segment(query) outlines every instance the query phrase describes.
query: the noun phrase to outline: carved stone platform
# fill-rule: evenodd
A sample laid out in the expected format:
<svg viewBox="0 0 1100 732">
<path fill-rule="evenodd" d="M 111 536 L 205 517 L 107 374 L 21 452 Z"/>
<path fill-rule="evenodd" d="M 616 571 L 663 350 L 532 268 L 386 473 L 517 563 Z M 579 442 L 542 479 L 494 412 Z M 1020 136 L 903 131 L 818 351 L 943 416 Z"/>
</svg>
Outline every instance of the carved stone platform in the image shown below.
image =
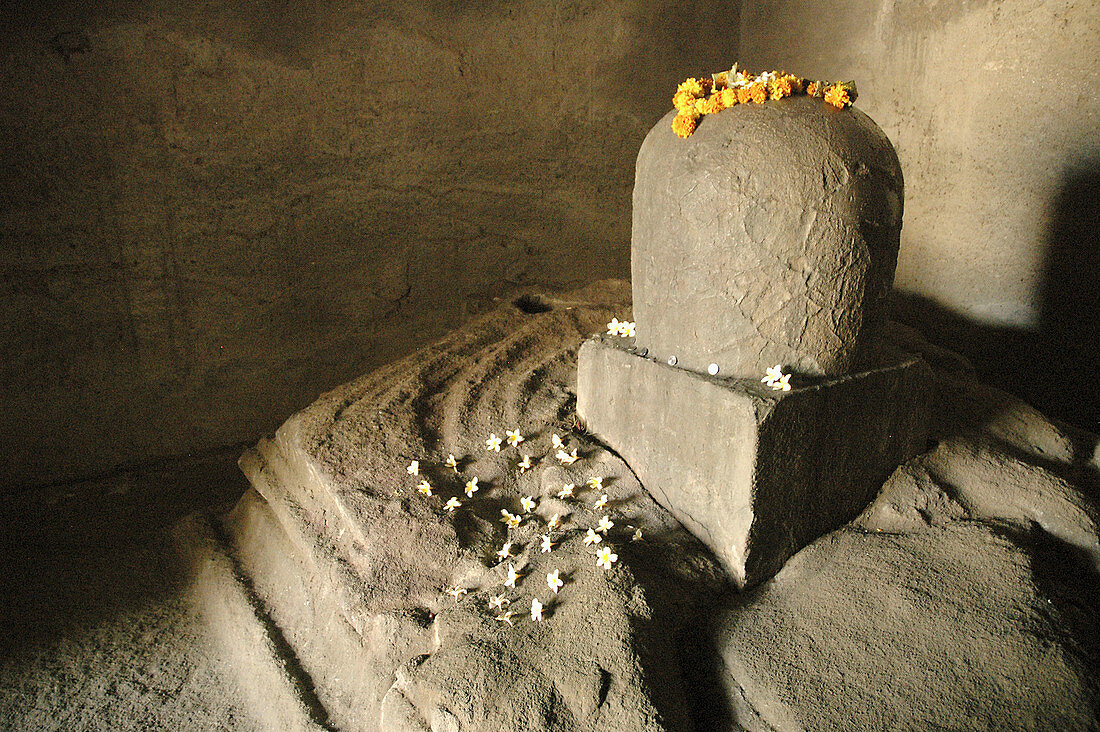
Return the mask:
<svg viewBox="0 0 1100 732">
<path fill-rule="evenodd" d="M 796 551 L 857 516 L 899 464 L 927 448 L 930 398 L 928 366 L 918 358 L 893 357 L 880 367 L 829 379 L 787 392 L 772 391 L 754 379 L 723 379 L 703 375 L 635 354 L 603 337 L 586 341 L 579 352 L 578 411 L 591 432 L 615 448 L 633 469 L 649 492 L 722 560 L 738 587 L 747 587 L 773 576 Z"/>
</svg>

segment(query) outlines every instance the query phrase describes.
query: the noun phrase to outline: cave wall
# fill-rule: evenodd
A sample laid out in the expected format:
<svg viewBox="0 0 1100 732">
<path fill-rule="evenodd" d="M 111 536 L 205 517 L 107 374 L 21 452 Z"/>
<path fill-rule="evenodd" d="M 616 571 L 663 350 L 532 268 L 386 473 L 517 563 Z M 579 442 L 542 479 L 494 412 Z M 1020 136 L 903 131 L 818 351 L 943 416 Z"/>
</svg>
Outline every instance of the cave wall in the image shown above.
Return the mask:
<svg viewBox="0 0 1100 732">
<path fill-rule="evenodd" d="M 751 68 L 784 68 L 807 76 L 856 80 L 860 95 L 857 104 L 880 124 L 896 146 L 904 169 L 906 189 L 904 226 L 896 280 L 898 289 L 930 300 L 962 316 L 999 326 L 1034 327 L 1041 325 L 1052 240 L 1066 212 L 1058 208 L 1068 189 L 1080 189 L 1082 176 L 1094 179 L 1100 162 L 1100 65 L 1100 4 L 1087 2 L 1028 0 L 857 0 L 757 0 L 745 4 L 742 13 L 741 59 Z"/>
<path fill-rule="evenodd" d="M 113 1 L 95 4 L 8 4 L 0 53 L 0 301 L 4 314 L 0 343 L 0 455 L 8 489 L 85 475 L 129 463 L 254 440 L 325 390 L 429 341 L 506 291 L 576 285 L 596 278 L 629 276 L 630 197 L 634 158 L 644 134 L 668 108 L 671 90 L 688 73 L 722 67 L 737 55 L 738 6 L 717 0 L 684 7 L 664 0 L 376 3 L 333 0 L 144 3 Z"/>
</svg>

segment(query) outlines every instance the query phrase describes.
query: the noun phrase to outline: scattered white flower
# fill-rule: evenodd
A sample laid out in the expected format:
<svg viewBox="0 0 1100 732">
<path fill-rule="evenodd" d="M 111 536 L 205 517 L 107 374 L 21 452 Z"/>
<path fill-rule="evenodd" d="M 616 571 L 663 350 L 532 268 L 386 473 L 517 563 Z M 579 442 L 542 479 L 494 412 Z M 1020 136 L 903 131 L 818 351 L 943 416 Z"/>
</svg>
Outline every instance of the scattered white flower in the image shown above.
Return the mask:
<svg viewBox="0 0 1100 732">
<path fill-rule="evenodd" d="M 551 539 L 550 534 L 541 535 L 541 543 L 540 548 L 543 553 L 550 553 L 552 550 L 555 544 Z"/>
<path fill-rule="evenodd" d="M 532 496 L 524 496 L 520 501 L 522 509 L 525 513 L 529 513 L 533 512 L 536 508 L 537 504 Z"/>
<path fill-rule="evenodd" d="M 502 519 L 501 517 L 501 522 L 506 524 L 510 528 L 516 528 L 520 525 L 522 520 L 520 516 L 511 513 L 506 509 L 501 509 Z"/>
<path fill-rule="evenodd" d="M 584 539 L 584 544 L 588 546 L 600 543 L 602 540 L 602 536 L 592 529 L 588 529 Z"/>
<path fill-rule="evenodd" d="M 510 604 L 510 601 L 502 594 L 500 595 L 492 596 L 489 600 L 489 608 L 492 609 L 494 608 L 501 611 L 504 611 L 504 606 Z"/>
<path fill-rule="evenodd" d="M 507 442 L 509 446 L 516 446 L 525 440 L 518 427 L 514 430 L 506 430 Z"/>
<path fill-rule="evenodd" d="M 472 498 L 479 489 L 477 477 L 472 477 L 465 485 L 465 493 L 468 498 Z"/>
<path fill-rule="evenodd" d="M 554 449 L 563 449 L 565 444 L 561 439 L 558 434 L 554 433 L 551 440 L 553 450 Z"/>
<path fill-rule="evenodd" d="M 444 507 L 447 511 L 452 512 L 462 505 L 461 501 L 455 497 L 451 497 L 444 505 Z"/>
<path fill-rule="evenodd" d="M 531 459 L 530 455 L 524 455 L 523 460 L 519 462 L 517 466 L 521 474 L 525 472 L 532 467 Z"/>
<path fill-rule="evenodd" d="M 415 476 L 419 475 L 419 461 L 413 460 L 406 468 L 408 474 Z"/>
<path fill-rule="evenodd" d="M 561 523 L 560 514 L 555 514 L 551 518 L 547 523 L 548 529 L 553 530 L 557 529 Z"/>
<path fill-rule="evenodd" d="M 485 443 L 488 450 L 491 451 L 500 452 L 501 448 L 502 439 L 496 436 L 495 433 L 491 433 Z"/>
<path fill-rule="evenodd" d="M 563 499 L 574 496 L 575 484 L 570 483 L 565 485 L 557 494 L 558 498 Z"/>
<path fill-rule="evenodd" d="M 602 567 L 608 570 L 612 569 L 612 564 L 617 561 L 618 557 L 617 554 L 613 553 L 610 547 L 604 547 L 597 551 L 597 566 Z"/>
<path fill-rule="evenodd" d="M 449 454 L 445 462 L 445 465 L 450 468 L 457 473 L 458 471 L 458 462 L 453 454 Z"/>
<path fill-rule="evenodd" d="M 574 448 L 570 453 L 566 453 L 564 449 L 559 449 L 556 454 L 556 457 L 562 465 L 571 465 L 578 460 L 577 448 Z"/>
<path fill-rule="evenodd" d="M 515 589 L 516 583 L 520 575 L 516 570 L 513 564 L 509 562 L 508 571 L 508 575 L 504 585 Z"/>
<path fill-rule="evenodd" d="M 593 489 L 598 490 L 602 489 L 602 477 L 590 477 L 586 482 L 587 486 Z"/>
<path fill-rule="evenodd" d="M 419 483 L 417 490 L 421 493 L 427 496 L 433 496 L 432 490 L 433 490 L 428 480 L 424 479 Z"/>
<path fill-rule="evenodd" d="M 533 598 L 532 601 L 530 614 L 532 621 L 538 622 L 542 622 L 543 618 L 543 604 L 537 598 Z"/>
<path fill-rule="evenodd" d="M 760 381 L 770 386 L 773 382 L 783 377 L 781 364 L 776 364 L 775 366 L 767 368 L 765 375 Z"/>
<path fill-rule="evenodd" d="M 600 520 L 598 524 L 598 530 L 606 535 L 610 529 L 614 526 L 614 522 L 610 520 L 609 516 L 605 515 Z"/>
<path fill-rule="evenodd" d="M 599 510 L 603 508 L 607 505 L 608 501 L 608 494 L 602 494 L 600 498 L 593 504 L 593 510 Z"/>
<path fill-rule="evenodd" d="M 620 332 L 621 324 L 617 318 L 613 318 L 607 325 L 607 335 L 618 335 Z"/>
<path fill-rule="evenodd" d="M 561 587 L 563 586 L 563 582 L 560 578 L 560 570 L 555 570 L 547 574 L 547 585 L 553 592 L 556 595 Z"/>
<path fill-rule="evenodd" d="M 642 535 L 642 530 L 643 529 L 639 528 L 634 531 L 630 541 L 635 542 L 642 541 L 643 536 Z"/>
<path fill-rule="evenodd" d="M 454 587 L 446 592 L 454 597 L 456 602 L 460 600 L 463 595 L 467 594 L 468 591 L 467 588 L 461 587 Z"/>
<path fill-rule="evenodd" d="M 501 622 L 506 623 L 510 626 L 514 625 L 512 619 L 516 613 L 510 610 L 495 616 L 495 620 Z"/>
<path fill-rule="evenodd" d="M 636 332 L 636 325 L 634 321 L 627 322 L 625 321 L 619 324 L 619 333 L 620 337 L 634 337 Z"/>
<path fill-rule="evenodd" d="M 497 557 L 502 560 L 510 558 L 514 556 L 511 552 L 512 542 L 506 542 L 501 549 L 496 552 Z"/>
<path fill-rule="evenodd" d="M 790 374 L 782 374 L 781 364 L 777 364 L 776 366 L 766 369 L 766 375 L 760 380 L 774 390 L 779 391 L 790 391 L 791 387 L 789 383 L 790 378 Z"/>
</svg>

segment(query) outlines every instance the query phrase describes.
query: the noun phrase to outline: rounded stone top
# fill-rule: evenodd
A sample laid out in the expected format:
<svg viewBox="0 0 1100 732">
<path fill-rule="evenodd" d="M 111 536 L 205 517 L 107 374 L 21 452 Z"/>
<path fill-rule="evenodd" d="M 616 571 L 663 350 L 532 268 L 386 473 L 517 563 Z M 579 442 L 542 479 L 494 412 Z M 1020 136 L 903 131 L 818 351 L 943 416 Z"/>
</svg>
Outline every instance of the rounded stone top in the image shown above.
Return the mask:
<svg viewBox="0 0 1100 732">
<path fill-rule="evenodd" d="M 895 152 L 886 136 L 868 116 L 853 108 L 839 109 L 812 97 L 792 97 L 762 104 L 739 105 L 701 119 L 695 133 L 683 140 L 671 131 L 672 111 L 649 132 L 639 151 L 633 200 L 632 287 L 638 343 L 664 359 L 675 355 L 679 366 L 703 373 L 713 362 L 725 376 L 760 377 L 770 365 L 808 375 L 837 375 L 853 370 L 878 329 L 896 265 L 903 206 L 902 172 Z"/>
</svg>

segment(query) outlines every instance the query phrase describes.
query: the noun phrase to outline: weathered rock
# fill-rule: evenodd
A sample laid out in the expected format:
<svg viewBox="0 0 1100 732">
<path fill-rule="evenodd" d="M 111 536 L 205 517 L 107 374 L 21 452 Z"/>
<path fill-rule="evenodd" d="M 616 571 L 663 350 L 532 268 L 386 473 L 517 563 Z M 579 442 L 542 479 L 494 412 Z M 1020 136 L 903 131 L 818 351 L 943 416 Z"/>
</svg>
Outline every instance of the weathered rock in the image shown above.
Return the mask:
<svg viewBox="0 0 1100 732">
<path fill-rule="evenodd" d="M 325 395 L 241 459 L 252 486 L 227 523 L 257 597 L 287 640 L 325 717 L 337 728 L 394 732 L 522 730 L 572 732 L 607 728 L 627 732 L 691 732 L 697 718 L 720 716 L 721 697 L 709 697 L 718 677 L 698 664 L 695 630 L 729 585 L 717 560 L 647 494 L 622 459 L 558 424 L 568 411 L 578 343 L 612 311 L 578 302 L 546 299 L 544 313 L 505 308 L 422 352 Z M 601 542 L 619 555 L 613 571 L 598 568 L 583 536 L 606 514 L 615 524 Z M 522 496 L 536 497 L 539 507 L 520 527 L 508 530 L 499 520 L 502 506 L 519 514 Z M 527 440 L 500 453 L 485 450 L 485 436 L 519 427 Z M 510 540 L 521 577 L 515 589 L 504 586 L 507 566 L 494 553 Z M 578 450 L 578 462 L 564 467 L 553 458 L 551 434 L 556 432 Z M 515 626 L 496 621 L 488 599 L 501 593 L 511 601 Z M 546 621 L 536 624 L 527 617 L 533 596 L 546 604 Z M 590 477 L 599 477 L 609 502 L 597 511 Z M 482 487 L 474 498 L 465 498 L 462 485 L 476 475 Z M 556 568 L 566 584 L 551 594 L 545 577 Z M 567 482 L 576 484 L 576 497 L 561 501 L 556 494 Z M 416 491 L 418 480 L 428 478 L 436 491 L 430 498 Z M 459 457 L 461 477 L 443 465 L 448 452 Z M 521 472 L 515 468 L 521 454 L 530 454 L 536 467 Z M 541 533 L 553 534 L 553 552 L 540 552 Z M 441 508 L 452 495 L 464 500 L 453 514 Z M 458 602 L 445 592 L 456 585 L 469 591 Z M 406 473 L 410 459 L 419 459 L 421 476 Z M 546 522 L 559 513 L 563 526 L 551 532 Z M 623 287 L 612 297 L 619 308 L 627 295 Z M 644 530 L 644 541 L 631 542 L 635 527 Z"/>
<path fill-rule="evenodd" d="M 580 348 L 578 374 L 578 410 L 590 430 L 620 452 L 651 494 L 717 554 L 740 586 L 752 585 L 775 574 L 789 557 L 813 540 L 853 519 L 871 500 L 898 464 L 926 449 L 929 417 L 928 368 L 919 358 L 901 358 L 884 367 L 784 392 L 771 391 L 756 380 L 727 380 L 701 375 L 633 354 L 604 340 L 593 339 Z"/>
<path fill-rule="evenodd" d="M 293 419 L 246 463 L 257 490 L 244 498 L 229 527 L 267 623 L 287 643 L 278 662 L 295 658 L 330 727 L 391 732 L 535 730 L 748 730 L 958 728 L 1096 730 L 1098 640 L 1097 437 L 1067 433 L 1018 402 L 971 382 L 945 384 L 941 374 L 959 363 L 921 347 L 935 369 L 928 396 L 937 406 L 937 449 L 903 464 L 863 515 L 798 552 L 774 578 L 746 592 L 726 592 L 719 561 L 650 498 L 623 459 L 566 428 L 579 338 L 628 304 L 624 289 L 594 310 L 577 297 L 544 300 L 555 310 L 530 316 L 507 307 L 458 331 L 447 339 L 324 396 Z M 523 578 L 509 598 L 523 612 L 533 595 L 551 601 L 543 576 L 554 567 L 569 578 L 541 624 L 525 620 L 512 627 L 494 621 L 485 601 L 502 583 L 493 555 L 506 534 L 492 510 L 525 494 L 539 498 L 538 515 L 513 532 Z M 583 482 L 600 475 L 615 525 L 606 539 L 620 556 L 614 571 L 598 569 L 579 537 L 598 518 Z M 439 510 L 441 501 L 461 490 L 461 480 L 440 464 L 448 452 L 460 457 L 463 472 L 484 477 L 484 492 L 455 516 Z M 537 551 L 545 517 L 567 511 L 570 522 L 553 554 Z M 484 450 L 487 432 L 519 426 L 528 440 L 499 454 Z M 414 456 L 439 490 L 431 499 L 418 494 L 404 467 Z M 781 395 L 763 392 L 775 415 L 807 398 L 825 400 L 828 390 Z M 580 447 L 578 463 L 561 467 L 551 455 L 554 432 Z M 558 501 L 554 493 L 565 483 L 577 483 L 578 498 Z M 457 603 L 442 590 L 458 581 L 471 591 Z M 514 464 L 526 451 L 538 467 L 520 474 Z M 645 540 L 632 543 L 628 523 L 644 528 Z M 718 381 L 689 373 L 689 378 L 719 388 Z M 841 469 L 826 459 L 822 472 Z"/>
<path fill-rule="evenodd" d="M 872 729 L 932 729 L 1099 730 L 1096 662 L 1100 641 L 1095 620 L 1100 609 L 1100 564 L 1096 500 L 1019 453 L 1019 446 L 980 447 L 984 440 L 973 434 L 948 438 L 940 448 L 905 465 L 889 481 L 876 501 L 848 528 L 829 535 L 792 558 L 777 576 L 716 622 L 726 683 L 743 706 L 737 722 L 747 730 Z M 1023 428 L 1029 443 L 1052 426 L 1033 411 Z M 1041 459 L 1063 471 L 1070 465 L 1049 453 Z M 962 482 L 957 486 L 942 480 L 949 469 Z M 1096 465 L 1080 476 L 1095 481 Z"/>
<path fill-rule="evenodd" d="M 795 97 L 763 104 L 740 105 L 702 119 L 694 135 L 682 140 L 670 130 L 671 112 L 650 131 L 639 151 L 633 201 L 632 260 L 633 299 L 639 344 L 664 360 L 675 354 L 679 367 L 702 372 L 715 362 L 726 376 L 757 377 L 776 362 L 807 375 L 838 375 L 853 369 L 879 329 L 886 295 L 892 283 L 897 257 L 903 205 L 902 172 L 891 143 L 873 121 L 854 108 L 839 110 L 815 98 Z"/>
</svg>

